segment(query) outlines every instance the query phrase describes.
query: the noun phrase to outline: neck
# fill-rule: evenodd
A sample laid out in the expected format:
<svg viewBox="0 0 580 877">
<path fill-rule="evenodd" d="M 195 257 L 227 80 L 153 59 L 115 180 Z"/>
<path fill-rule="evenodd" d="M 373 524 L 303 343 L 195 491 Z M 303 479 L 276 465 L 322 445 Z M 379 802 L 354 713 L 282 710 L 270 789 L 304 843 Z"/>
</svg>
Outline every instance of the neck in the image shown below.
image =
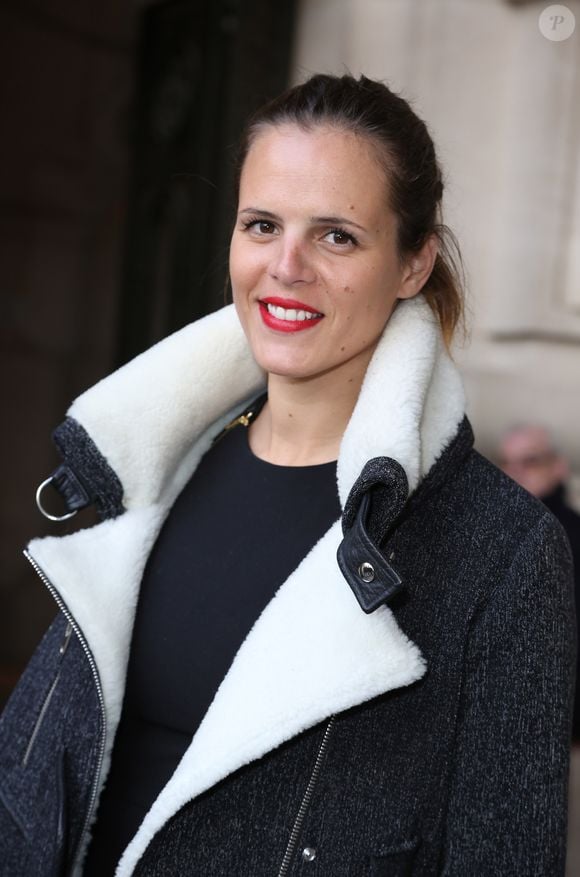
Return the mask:
<svg viewBox="0 0 580 877">
<path fill-rule="evenodd" d="M 277 465 L 296 466 L 314 465 L 337 460 L 341 440 L 356 403 L 366 368 L 357 374 L 341 375 L 341 380 L 332 372 L 307 379 L 294 379 L 271 374 L 268 379 L 268 400 L 250 430 L 249 437 L 250 446 L 254 454 L 260 458 Z"/>
</svg>

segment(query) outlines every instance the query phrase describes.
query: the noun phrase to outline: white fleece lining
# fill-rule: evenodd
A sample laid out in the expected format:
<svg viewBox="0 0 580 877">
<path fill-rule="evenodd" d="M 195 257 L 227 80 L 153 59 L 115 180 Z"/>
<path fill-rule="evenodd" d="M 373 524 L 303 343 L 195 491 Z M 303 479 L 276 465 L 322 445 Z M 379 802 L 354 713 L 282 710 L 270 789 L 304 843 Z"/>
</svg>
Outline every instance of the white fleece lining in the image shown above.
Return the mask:
<svg viewBox="0 0 580 877">
<path fill-rule="evenodd" d="M 175 334 L 81 396 L 68 412 L 86 428 L 125 486 L 127 512 L 119 518 L 63 538 L 48 537 L 31 543 L 30 552 L 56 587 L 82 629 L 99 668 L 107 712 L 108 738 L 104 778 L 121 709 L 131 630 L 144 564 L 165 516 L 222 423 L 263 385 L 264 377 L 252 359 L 232 306 Z M 330 715 L 421 678 L 426 668 L 418 649 L 399 629 L 389 608 L 382 607 L 370 616 L 363 614 L 336 565 L 336 550 L 341 537 L 338 521 L 281 587 L 245 639 L 177 771 L 157 799 L 120 862 L 117 877 L 129 876 L 154 833 L 186 802 L 232 772 Z M 413 490 L 457 431 L 465 409 L 460 377 L 441 344 L 439 330 L 426 302 L 416 299 L 399 303 L 375 352 L 341 446 L 337 469 L 340 499 L 343 504 L 365 461 L 375 456 L 390 456 L 403 464 Z"/>
<path fill-rule="evenodd" d="M 400 302 L 390 319 L 368 368 L 355 409 L 343 437 L 337 468 L 339 492 L 343 507 L 350 490 L 366 461 L 375 456 L 388 456 L 398 461 L 405 470 L 412 493 L 455 433 L 464 414 L 465 404 L 461 378 L 444 347 L 435 316 L 422 298 Z"/>
<path fill-rule="evenodd" d="M 234 308 L 230 305 L 176 332 L 101 381 L 78 398 L 67 413 L 83 425 L 123 483 L 125 508 L 130 508 L 157 502 L 194 440 L 227 411 L 258 395 L 265 386 L 265 375 L 253 359 Z"/>
</svg>

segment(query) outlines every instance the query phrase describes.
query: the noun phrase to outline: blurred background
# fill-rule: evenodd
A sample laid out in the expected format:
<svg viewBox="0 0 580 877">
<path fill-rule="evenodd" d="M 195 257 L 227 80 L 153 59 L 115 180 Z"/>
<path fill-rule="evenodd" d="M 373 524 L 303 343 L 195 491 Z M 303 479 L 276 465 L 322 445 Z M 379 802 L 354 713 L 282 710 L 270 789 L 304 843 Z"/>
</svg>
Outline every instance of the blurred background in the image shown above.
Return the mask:
<svg viewBox="0 0 580 877">
<path fill-rule="evenodd" d="M 447 176 L 446 219 L 461 241 L 468 275 L 469 342 L 455 351 L 464 375 L 479 450 L 498 460 L 500 439 L 512 426 L 531 423 L 548 427 L 558 455 L 568 460 L 567 504 L 580 508 L 580 0 L 568 0 L 563 22 L 550 16 L 549 3 L 524 0 L 173 0 L 146 3 L 129 0 L 2 0 L 0 7 L 0 381 L 3 471 L 0 507 L 0 697 L 5 699 L 55 610 L 20 551 L 31 536 L 62 531 L 62 525 L 49 525 L 35 509 L 34 489 L 58 464 L 49 436 L 77 393 L 169 332 L 223 304 L 232 202 L 233 149 L 244 117 L 267 98 L 314 72 L 349 72 L 382 79 L 408 98 L 430 126 Z"/>
</svg>

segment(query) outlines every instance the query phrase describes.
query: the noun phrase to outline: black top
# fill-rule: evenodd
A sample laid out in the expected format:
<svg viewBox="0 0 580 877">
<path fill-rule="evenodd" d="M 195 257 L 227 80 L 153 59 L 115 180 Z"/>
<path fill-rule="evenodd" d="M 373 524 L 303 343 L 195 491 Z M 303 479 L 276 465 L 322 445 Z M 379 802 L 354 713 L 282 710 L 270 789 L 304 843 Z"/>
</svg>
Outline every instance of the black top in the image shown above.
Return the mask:
<svg viewBox="0 0 580 877">
<path fill-rule="evenodd" d="M 148 561 L 141 589 L 131 649 L 124 706 L 114 748 L 111 769 L 101 802 L 84 875 L 109 876 L 155 798 L 171 776 L 207 710 L 236 653 L 257 617 L 299 562 L 340 515 L 334 463 L 305 467 L 276 466 L 256 458 L 249 448 L 246 428 L 234 427 L 210 449 L 173 506 Z"/>
</svg>

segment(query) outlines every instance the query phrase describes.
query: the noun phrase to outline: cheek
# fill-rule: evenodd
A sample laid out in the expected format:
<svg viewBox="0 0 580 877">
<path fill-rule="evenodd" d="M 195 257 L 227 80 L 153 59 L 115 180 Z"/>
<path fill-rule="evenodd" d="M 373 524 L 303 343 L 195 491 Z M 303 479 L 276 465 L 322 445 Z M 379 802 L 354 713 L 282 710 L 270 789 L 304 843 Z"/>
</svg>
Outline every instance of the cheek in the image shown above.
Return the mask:
<svg viewBox="0 0 580 877">
<path fill-rule="evenodd" d="M 386 291 L 382 290 L 378 291 L 376 295 L 357 295 L 357 289 L 352 286 L 354 294 L 342 293 L 343 306 L 342 311 L 342 337 L 340 341 L 340 352 L 350 352 L 353 347 L 362 346 L 375 342 L 381 335 L 390 317 L 393 305 Z"/>
<path fill-rule="evenodd" d="M 337 305 L 342 312 L 345 322 L 348 322 L 350 330 L 366 333 L 382 329 L 386 323 L 394 305 L 394 297 L 390 292 L 388 284 L 383 282 L 378 282 L 377 274 L 371 273 L 362 279 L 354 280 L 342 284 L 337 299 Z"/>
<path fill-rule="evenodd" d="M 232 286 L 235 295 L 237 290 L 240 295 L 250 291 L 254 285 L 258 283 L 260 277 L 263 272 L 263 261 L 260 257 L 261 254 L 255 250 L 249 251 L 243 245 L 231 248 L 230 253 L 229 267 Z"/>
<path fill-rule="evenodd" d="M 251 262 L 249 250 L 244 241 L 237 236 L 235 234 L 230 244 L 229 259 L 229 266 L 231 277 L 242 277 L 248 272 L 248 266 Z"/>
</svg>

